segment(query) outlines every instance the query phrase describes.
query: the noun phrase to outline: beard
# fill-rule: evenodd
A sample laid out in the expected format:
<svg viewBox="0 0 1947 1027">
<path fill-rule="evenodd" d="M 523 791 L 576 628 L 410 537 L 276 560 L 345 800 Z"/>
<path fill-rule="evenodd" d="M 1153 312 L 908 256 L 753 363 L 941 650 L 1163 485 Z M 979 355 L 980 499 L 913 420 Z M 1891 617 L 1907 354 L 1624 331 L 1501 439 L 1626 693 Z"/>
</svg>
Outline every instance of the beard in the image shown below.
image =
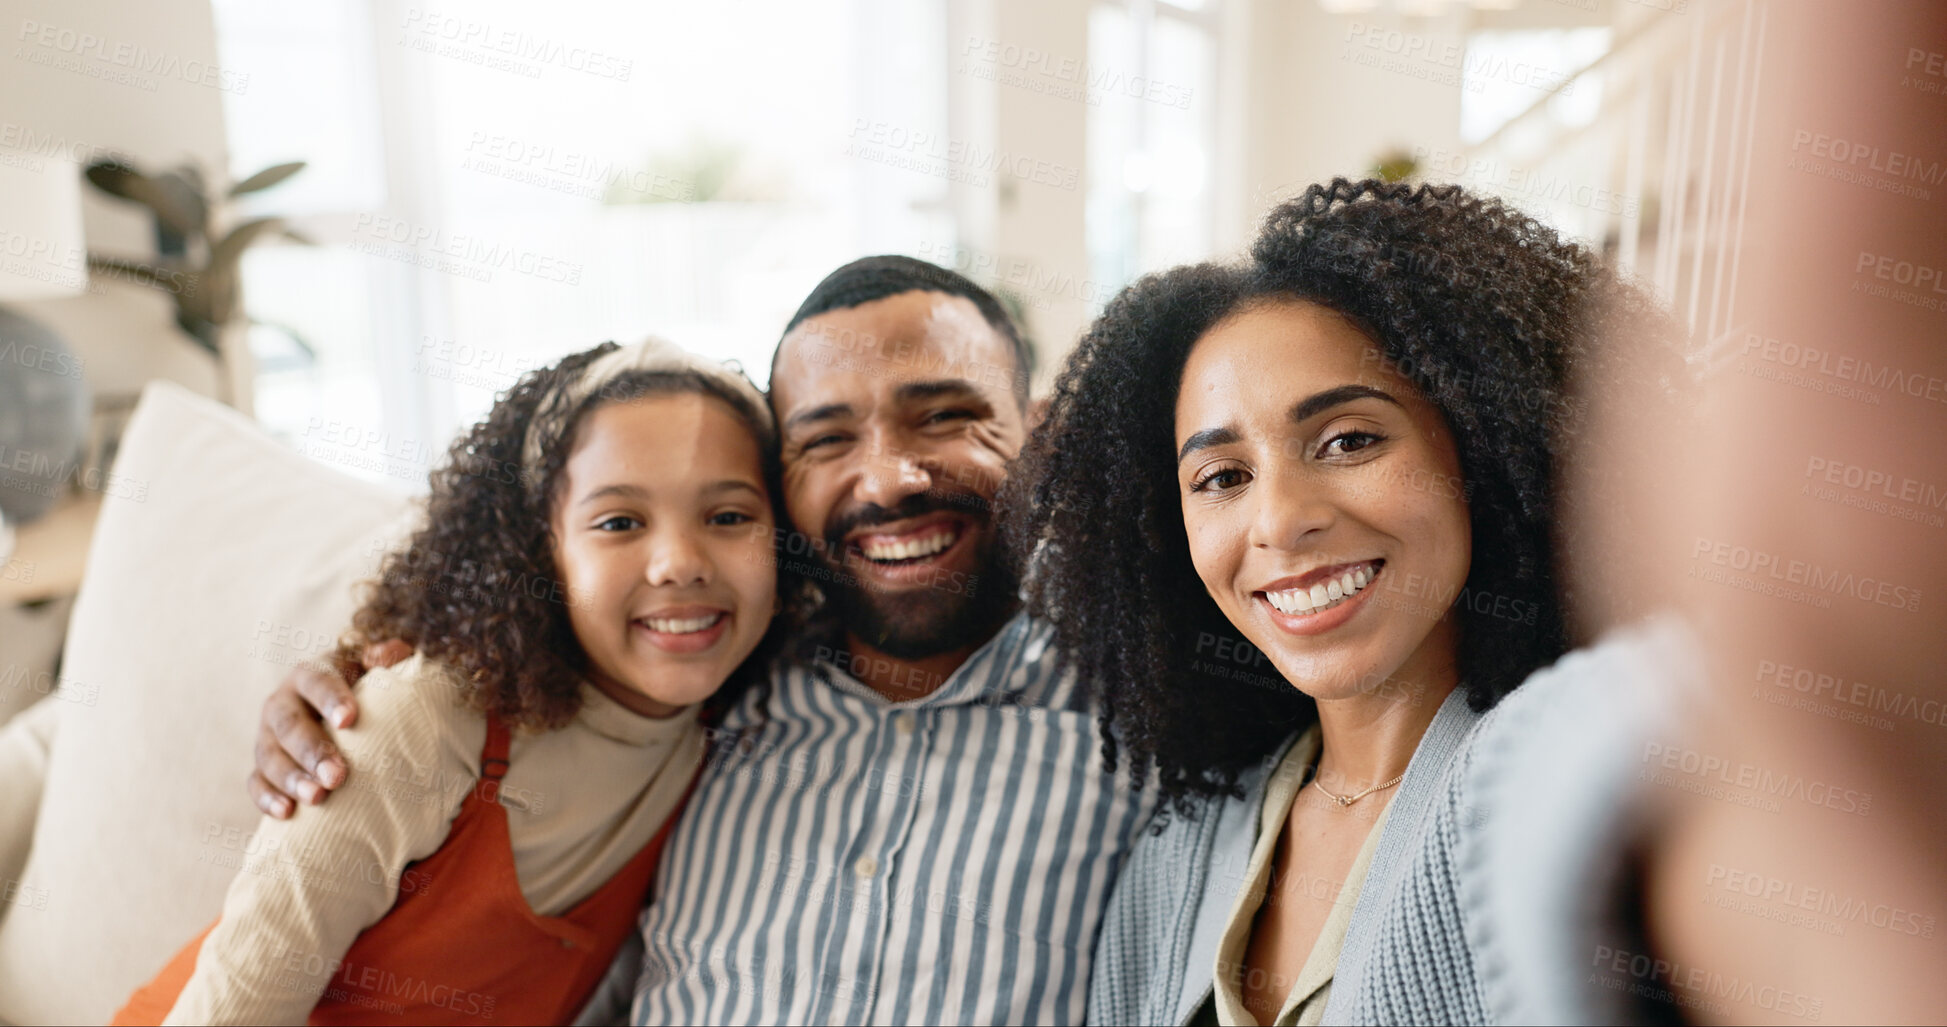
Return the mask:
<svg viewBox="0 0 1947 1027">
<path fill-rule="evenodd" d="M 819 575 L 829 610 L 843 630 L 888 656 L 903 660 L 915 660 L 976 646 L 991 638 L 1017 604 L 1018 581 L 1002 556 L 992 526 L 989 501 L 975 494 L 921 493 L 908 497 L 892 510 L 870 505 L 836 516 L 827 530 L 821 557 L 829 573 Z M 843 538 L 854 529 L 906 519 L 945 509 L 968 516 L 977 535 L 974 572 L 944 572 L 934 583 L 889 589 L 868 581 L 846 566 L 848 551 Z"/>
</svg>

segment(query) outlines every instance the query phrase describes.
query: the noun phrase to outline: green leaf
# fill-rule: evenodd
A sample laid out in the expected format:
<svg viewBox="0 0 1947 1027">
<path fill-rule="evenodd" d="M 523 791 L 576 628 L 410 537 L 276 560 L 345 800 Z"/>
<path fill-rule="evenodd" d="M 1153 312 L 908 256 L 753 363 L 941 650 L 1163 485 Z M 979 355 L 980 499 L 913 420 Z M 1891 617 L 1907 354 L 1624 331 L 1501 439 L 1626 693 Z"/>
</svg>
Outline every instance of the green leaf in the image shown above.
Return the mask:
<svg viewBox="0 0 1947 1027">
<path fill-rule="evenodd" d="M 208 230 L 209 202 L 202 189 L 200 172 L 192 167 L 185 167 L 165 172 L 156 177 L 157 186 L 169 195 L 172 201 L 192 219 L 195 229 L 193 233 L 182 233 L 186 235 L 202 235 Z"/>
<path fill-rule="evenodd" d="M 90 182 L 110 194 L 136 202 L 148 207 L 165 226 L 180 235 L 187 237 L 200 234 L 203 229 L 201 196 L 196 197 L 195 205 L 187 205 L 178 190 L 186 187 L 178 175 L 173 181 L 181 184 L 165 186 L 161 180 L 148 176 L 126 163 L 118 161 L 98 161 L 88 167 L 85 173 Z"/>
<path fill-rule="evenodd" d="M 270 166 L 252 175 L 232 187 L 229 193 L 232 197 L 263 190 L 278 184 L 305 168 L 307 164 L 303 160 Z"/>
<path fill-rule="evenodd" d="M 141 187 L 132 180 L 148 177 L 130 165 L 116 160 L 100 160 L 90 164 L 84 171 L 85 177 L 98 188 L 114 196 L 133 200 L 137 199 L 136 193 Z"/>
<path fill-rule="evenodd" d="M 282 217 L 262 217 L 240 223 L 220 242 L 212 247 L 209 267 L 212 272 L 233 273 L 245 249 L 265 233 L 281 230 L 286 226 Z"/>
</svg>

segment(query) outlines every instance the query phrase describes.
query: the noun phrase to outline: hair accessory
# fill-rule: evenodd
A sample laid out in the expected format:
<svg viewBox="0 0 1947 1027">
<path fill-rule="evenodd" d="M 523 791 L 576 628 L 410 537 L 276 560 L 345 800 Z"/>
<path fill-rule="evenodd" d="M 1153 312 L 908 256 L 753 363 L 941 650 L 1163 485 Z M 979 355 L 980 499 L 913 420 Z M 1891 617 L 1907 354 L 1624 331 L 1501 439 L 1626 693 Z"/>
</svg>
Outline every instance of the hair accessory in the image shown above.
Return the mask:
<svg viewBox="0 0 1947 1027">
<path fill-rule="evenodd" d="M 624 375 L 633 372 L 692 372 L 718 383 L 748 401 L 759 421 L 763 445 L 770 446 L 776 428 L 765 396 L 745 375 L 738 361 L 713 361 L 659 337 L 651 336 L 640 342 L 609 351 L 588 364 L 577 378 L 561 384 L 541 404 L 526 433 L 523 449 L 523 468 L 530 482 L 538 481 L 539 469 L 549 440 L 557 437 L 574 411 L 580 408 L 584 401 Z"/>
</svg>

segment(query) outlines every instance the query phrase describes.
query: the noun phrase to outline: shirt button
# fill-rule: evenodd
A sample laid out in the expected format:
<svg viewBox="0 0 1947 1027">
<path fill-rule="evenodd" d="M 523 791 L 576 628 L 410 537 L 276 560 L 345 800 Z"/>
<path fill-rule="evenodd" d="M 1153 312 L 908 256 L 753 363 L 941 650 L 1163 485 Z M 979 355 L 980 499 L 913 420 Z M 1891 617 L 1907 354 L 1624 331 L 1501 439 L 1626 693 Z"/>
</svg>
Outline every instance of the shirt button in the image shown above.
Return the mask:
<svg viewBox="0 0 1947 1027">
<path fill-rule="evenodd" d="M 903 736 L 909 736 L 913 734 L 916 728 L 915 715 L 909 712 L 901 712 L 895 716 L 895 726 L 897 733 Z"/>
<path fill-rule="evenodd" d="M 574 948 L 574 943 L 571 939 L 565 938 L 560 938 L 560 946 L 565 949 L 570 949 Z"/>
<path fill-rule="evenodd" d="M 871 878 L 878 872 L 878 862 L 873 856 L 863 856 L 854 863 L 855 875 L 860 878 Z"/>
</svg>

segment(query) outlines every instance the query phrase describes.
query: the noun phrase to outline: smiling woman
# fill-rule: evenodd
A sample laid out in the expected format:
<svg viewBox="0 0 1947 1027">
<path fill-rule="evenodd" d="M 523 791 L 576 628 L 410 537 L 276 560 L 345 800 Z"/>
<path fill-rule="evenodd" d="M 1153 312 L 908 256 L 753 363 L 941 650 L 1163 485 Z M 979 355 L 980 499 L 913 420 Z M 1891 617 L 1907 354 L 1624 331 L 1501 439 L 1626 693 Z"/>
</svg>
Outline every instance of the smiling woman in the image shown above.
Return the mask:
<svg viewBox="0 0 1947 1027">
<path fill-rule="evenodd" d="M 1175 816 L 1131 856 L 1102 936 L 1091 1022 L 1311 1023 L 1334 1020 L 1479 1022 L 1487 1017 L 1456 906 L 1450 833 L 1429 833 L 1428 819 L 1452 800 L 1483 712 L 1567 649 L 1574 601 L 1557 582 L 1558 472 L 1580 426 L 1569 379 L 1609 335 L 1609 319 L 1656 322 L 1655 309 L 1586 251 L 1512 209 L 1458 189 L 1334 181 L 1272 211 L 1245 266 L 1196 265 L 1141 280 L 1114 301 L 1073 354 L 1005 498 L 1033 609 L 1054 623 L 1062 657 L 1101 693 L 1107 759 L 1141 778 L 1155 774 Z M 1675 351 L 1643 369 L 1682 379 Z"/>
</svg>

